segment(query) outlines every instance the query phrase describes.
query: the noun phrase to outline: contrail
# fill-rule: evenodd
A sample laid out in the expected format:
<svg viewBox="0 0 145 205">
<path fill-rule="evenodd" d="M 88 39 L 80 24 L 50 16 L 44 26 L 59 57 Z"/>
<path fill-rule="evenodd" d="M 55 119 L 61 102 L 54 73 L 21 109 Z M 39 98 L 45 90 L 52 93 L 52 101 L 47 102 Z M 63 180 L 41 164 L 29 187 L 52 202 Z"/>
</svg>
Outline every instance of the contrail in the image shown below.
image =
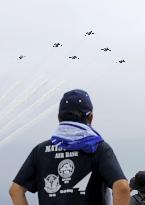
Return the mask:
<svg viewBox="0 0 145 205">
<path fill-rule="evenodd" d="M 21 93 L 21 95 L 17 97 L 19 99 L 15 99 L 13 102 L 15 108 L 16 104 L 14 104 L 18 102 L 18 105 L 21 101 L 22 102 L 26 100 L 30 97 L 31 97 L 31 95 L 35 94 L 37 91 L 39 89 L 48 82 L 48 80 L 44 80 L 38 83 L 37 82 L 38 81 L 34 82 L 34 84 L 34 85 L 31 86 L 27 88 L 22 92 L 24 93 Z M 35 85 L 36 82 L 37 84 L 36 83 Z"/>
<path fill-rule="evenodd" d="M 51 89 L 46 93 L 38 99 L 32 104 L 22 112 L 18 114 L 16 118 L 13 119 L 8 122 L 6 120 L 7 124 L 0 130 L 0 135 L 3 136 L 5 135 L 5 131 L 6 133 L 8 129 L 11 128 L 11 129 L 15 127 L 14 124 L 15 126 L 17 122 L 19 124 L 24 122 L 21 122 L 21 118 L 22 120 L 24 116 L 27 116 L 28 118 L 28 114 L 32 113 L 34 111 L 45 102 L 48 101 L 48 100 L 51 95 L 52 94 L 56 91 L 57 91 L 58 88 L 62 86 L 61 85 L 65 82 L 63 81 L 61 82 L 55 87 Z"/>
<path fill-rule="evenodd" d="M 9 104 L 11 101 L 15 96 L 15 92 L 21 83 L 22 82 L 17 81 L 14 85 L 10 87 L 6 93 L 2 96 L 0 98 L 0 110 L 1 110 L 8 105 L 9 105 Z"/>
<path fill-rule="evenodd" d="M 23 126 L 19 128 L 15 131 L 6 137 L 0 140 L 0 146 L 4 145 L 11 142 L 14 138 L 16 138 L 18 134 L 22 132 L 24 130 L 30 127 L 31 126 L 32 126 L 40 121 L 46 116 L 56 109 L 58 105 L 58 102 L 56 103 L 47 109 L 43 112 L 39 114 L 36 118 L 32 120 L 28 123 L 24 124 Z"/>
<path fill-rule="evenodd" d="M 13 109 L 13 106 L 15 109 L 16 104 L 18 104 L 24 100 L 24 99 L 29 97 L 29 93 L 27 94 L 28 89 L 31 90 L 32 90 L 30 94 L 36 92 L 37 89 L 39 89 L 39 85 L 40 87 L 42 83 L 47 81 L 45 79 L 45 81 L 43 80 L 40 85 L 38 84 L 37 86 L 34 84 L 31 88 L 27 88 L 22 92 L 24 93 L 20 93 L 20 92 L 19 90 L 19 95 L 15 97 L 12 101 L 10 101 L 6 108 L 5 108 L 0 111 L 0 115 L 1 117 L 4 113 L 4 116 L 7 112 L 8 114 L 9 108 L 10 110 Z M 20 99 L 23 95 L 23 97 L 20 101 Z M 37 81 L 34 82 L 36 83 Z"/>
<path fill-rule="evenodd" d="M 6 120 L 6 124 L 8 119 L 9 120 L 12 115 L 15 114 L 15 117 L 17 115 L 18 111 L 21 111 L 21 109 L 25 109 L 25 107 L 29 105 L 26 104 L 30 102 L 29 101 L 32 97 L 33 96 L 35 95 L 37 91 L 44 87 L 44 86 L 49 82 L 45 80 L 45 81 L 42 82 L 33 89 L 26 95 L 26 93 L 22 98 L 21 100 L 20 96 L 17 100 L 15 99 L 7 109 L 2 111 L 1 113 L 0 111 L 0 123 L 1 127 L 3 126 Z M 16 111 L 17 109 L 17 113 L 15 113 Z"/>
</svg>

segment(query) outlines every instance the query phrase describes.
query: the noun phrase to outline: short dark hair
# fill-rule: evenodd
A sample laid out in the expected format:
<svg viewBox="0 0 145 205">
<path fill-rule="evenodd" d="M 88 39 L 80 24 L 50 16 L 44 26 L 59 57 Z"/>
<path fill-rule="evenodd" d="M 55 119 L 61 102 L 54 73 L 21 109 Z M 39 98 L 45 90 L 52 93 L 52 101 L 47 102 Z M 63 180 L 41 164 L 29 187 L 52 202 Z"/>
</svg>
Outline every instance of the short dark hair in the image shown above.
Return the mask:
<svg viewBox="0 0 145 205">
<path fill-rule="evenodd" d="M 60 122 L 65 121 L 69 121 L 78 122 L 82 123 L 87 124 L 88 122 L 89 115 L 85 115 L 81 112 L 77 110 L 78 111 L 73 111 L 75 110 L 67 112 L 65 111 L 59 112 L 58 116 L 59 118 L 59 120 Z"/>
</svg>

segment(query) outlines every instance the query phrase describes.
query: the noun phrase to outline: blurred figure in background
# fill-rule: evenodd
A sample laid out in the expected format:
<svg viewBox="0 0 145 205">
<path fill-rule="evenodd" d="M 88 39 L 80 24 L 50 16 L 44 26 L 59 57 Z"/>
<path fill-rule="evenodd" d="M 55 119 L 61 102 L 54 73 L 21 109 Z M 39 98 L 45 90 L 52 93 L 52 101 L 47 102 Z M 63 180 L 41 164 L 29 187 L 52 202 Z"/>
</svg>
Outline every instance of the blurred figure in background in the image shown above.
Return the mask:
<svg viewBox="0 0 145 205">
<path fill-rule="evenodd" d="M 136 190 L 137 192 L 137 194 L 133 195 L 131 198 L 131 205 L 145 205 L 145 171 L 138 171 L 140 172 L 136 173 L 135 177 L 131 178 L 130 183 L 130 189 L 131 191 Z"/>
</svg>

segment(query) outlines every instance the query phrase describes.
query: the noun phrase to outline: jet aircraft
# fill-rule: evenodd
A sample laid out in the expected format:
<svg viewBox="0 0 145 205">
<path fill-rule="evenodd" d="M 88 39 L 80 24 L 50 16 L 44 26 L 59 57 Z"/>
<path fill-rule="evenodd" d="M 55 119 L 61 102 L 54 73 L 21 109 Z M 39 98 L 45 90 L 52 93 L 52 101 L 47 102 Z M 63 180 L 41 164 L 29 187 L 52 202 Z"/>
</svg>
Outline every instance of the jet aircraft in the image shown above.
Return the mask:
<svg viewBox="0 0 145 205">
<path fill-rule="evenodd" d="M 57 47 L 62 46 L 60 43 L 54 43 L 53 47 Z"/>
<path fill-rule="evenodd" d="M 70 56 L 69 58 L 74 60 L 75 59 L 80 59 L 76 56 Z"/>
<path fill-rule="evenodd" d="M 101 50 L 106 51 L 104 52 L 108 51 L 111 51 L 111 49 L 107 48 L 102 48 Z"/>
<path fill-rule="evenodd" d="M 90 32 L 86 32 L 85 36 L 89 35 L 93 35 L 95 33 L 92 31 L 88 31 Z"/>
<path fill-rule="evenodd" d="M 26 56 L 21 55 L 18 57 L 18 61 L 20 58 L 20 60 L 26 57 Z"/>
<path fill-rule="evenodd" d="M 124 63 L 126 61 L 124 60 L 119 60 L 118 62 L 120 63 Z M 117 62 L 116 62 L 116 63 L 117 63 Z"/>
</svg>

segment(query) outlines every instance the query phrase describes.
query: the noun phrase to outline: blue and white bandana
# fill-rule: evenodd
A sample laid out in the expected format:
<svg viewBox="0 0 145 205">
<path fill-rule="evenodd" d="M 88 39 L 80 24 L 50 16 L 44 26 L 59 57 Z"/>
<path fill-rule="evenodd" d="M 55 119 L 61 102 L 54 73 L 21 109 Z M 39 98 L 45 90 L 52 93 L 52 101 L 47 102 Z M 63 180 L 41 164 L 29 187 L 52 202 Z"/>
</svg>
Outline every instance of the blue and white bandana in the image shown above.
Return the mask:
<svg viewBox="0 0 145 205">
<path fill-rule="evenodd" d="M 60 123 L 55 133 L 52 135 L 51 140 L 53 144 L 57 145 L 65 150 L 81 150 L 87 153 L 92 153 L 96 151 L 97 149 L 97 145 L 101 142 L 103 141 L 102 137 L 91 127 L 82 123 L 68 121 L 64 121 Z"/>
</svg>

